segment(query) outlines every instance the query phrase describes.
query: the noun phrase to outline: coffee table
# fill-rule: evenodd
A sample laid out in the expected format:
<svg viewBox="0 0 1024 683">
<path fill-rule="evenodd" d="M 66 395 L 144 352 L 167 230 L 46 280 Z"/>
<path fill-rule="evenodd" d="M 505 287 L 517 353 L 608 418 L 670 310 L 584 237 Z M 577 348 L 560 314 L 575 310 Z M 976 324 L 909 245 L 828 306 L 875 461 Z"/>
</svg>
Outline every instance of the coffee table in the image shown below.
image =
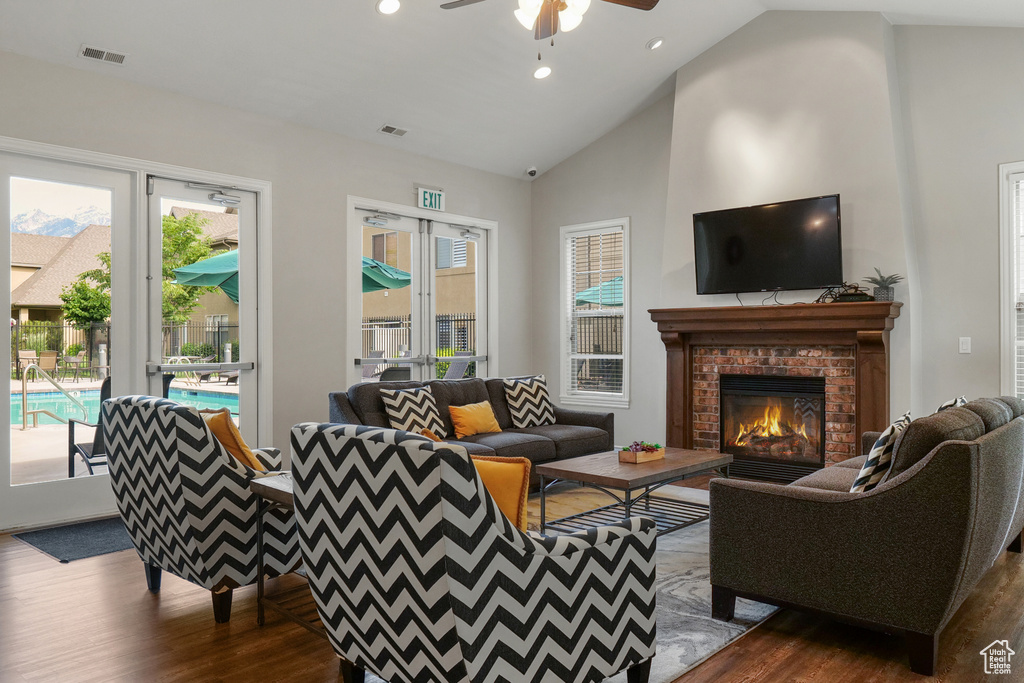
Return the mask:
<svg viewBox="0 0 1024 683">
<path fill-rule="evenodd" d="M 652 494 L 663 486 L 697 475 L 716 471 L 727 477 L 732 455 L 706 450 L 667 448 L 664 459 L 635 464 L 619 462 L 617 450 L 536 465 L 535 469 L 541 479 L 541 533 L 551 530 L 570 532 L 588 529 L 594 526 L 618 522 L 635 515 L 650 517 L 657 523 L 659 536 L 708 519 L 710 508 L 706 505 Z M 551 521 L 546 520 L 546 488 L 557 480 L 571 481 L 604 492 L 617 501 L 611 504 Z"/>
</svg>

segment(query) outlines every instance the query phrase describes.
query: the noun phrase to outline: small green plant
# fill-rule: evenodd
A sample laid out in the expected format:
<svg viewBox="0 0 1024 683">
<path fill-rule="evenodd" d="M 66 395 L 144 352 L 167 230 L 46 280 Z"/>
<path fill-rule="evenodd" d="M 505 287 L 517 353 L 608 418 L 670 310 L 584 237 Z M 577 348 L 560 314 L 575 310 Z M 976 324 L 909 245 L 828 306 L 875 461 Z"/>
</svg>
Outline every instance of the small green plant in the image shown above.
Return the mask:
<svg viewBox="0 0 1024 683">
<path fill-rule="evenodd" d="M 880 288 L 891 288 L 897 283 L 905 279 L 900 275 L 896 274 L 888 275 L 883 275 L 878 267 L 876 267 L 875 271 L 877 275 L 864 278 L 863 281 Z"/>
<path fill-rule="evenodd" d="M 83 350 L 82 344 L 75 343 L 68 346 L 65 351 L 65 355 L 70 356 L 75 356 Z"/>
<path fill-rule="evenodd" d="M 216 356 L 216 349 L 212 344 L 204 343 L 190 343 L 181 344 L 180 355 L 185 356 L 191 356 L 203 358 L 207 357 Z"/>
</svg>

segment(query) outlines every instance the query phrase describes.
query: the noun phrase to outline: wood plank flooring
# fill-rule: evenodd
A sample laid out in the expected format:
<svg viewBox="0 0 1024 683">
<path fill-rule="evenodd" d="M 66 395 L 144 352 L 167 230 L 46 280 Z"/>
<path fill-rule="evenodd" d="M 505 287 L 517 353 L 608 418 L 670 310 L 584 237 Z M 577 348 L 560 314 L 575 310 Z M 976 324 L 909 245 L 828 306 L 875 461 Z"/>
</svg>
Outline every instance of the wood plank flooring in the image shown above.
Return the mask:
<svg viewBox="0 0 1024 683">
<path fill-rule="evenodd" d="M 0 538 L 0 682 L 13 681 L 225 681 L 337 681 L 337 661 L 327 641 L 269 611 L 265 628 L 256 627 L 255 587 L 236 590 L 231 622 L 214 624 L 209 593 L 165 573 L 160 594 L 149 594 L 137 553 L 127 551 L 61 564 L 5 534 Z M 926 681 L 908 670 L 901 639 L 785 610 L 679 679 L 676 683 L 790 681 L 814 683 Z M 1012 662 L 1016 673 L 995 680 L 1024 681 L 1024 556 L 1003 554 L 948 626 L 941 640 L 937 680 L 959 683 L 986 680 L 979 651 L 995 639 L 1007 639 L 1021 659 Z M 548 514 L 572 513 L 597 500 L 589 493 L 572 504 L 564 500 L 553 504 Z M 288 576 L 271 583 L 270 590 L 293 586 L 302 579 Z M 538 500 L 531 498 L 531 522 L 538 518 Z"/>
</svg>

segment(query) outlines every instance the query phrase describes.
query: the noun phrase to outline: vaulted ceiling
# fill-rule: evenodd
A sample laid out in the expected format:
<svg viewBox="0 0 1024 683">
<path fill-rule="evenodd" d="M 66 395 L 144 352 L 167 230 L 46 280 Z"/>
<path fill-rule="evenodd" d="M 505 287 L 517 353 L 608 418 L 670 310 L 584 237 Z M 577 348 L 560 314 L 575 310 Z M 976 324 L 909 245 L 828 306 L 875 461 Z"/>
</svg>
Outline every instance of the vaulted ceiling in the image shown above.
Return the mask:
<svg viewBox="0 0 1024 683">
<path fill-rule="evenodd" d="M 405 0 L 399 12 L 388 17 L 375 12 L 375 0 L 177 0 L 170 2 L 127 0 L 0 0 L 0 49 L 110 76 L 513 177 L 524 177 L 527 166 L 545 170 L 579 150 L 671 90 L 676 69 L 766 10 L 881 11 L 894 23 L 1024 26 L 1024 3 L 1019 0 L 662 0 L 654 10 L 645 12 L 595 0 L 578 30 L 538 42 L 512 16 L 518 0 L 489 0 L 450 11 L 440 9 L 441 0 Z M 128 54 L 122 67 L 77 56 L 82 43 Z M 554 72 L 546 80 L 533 79 L 539 53 Z M 403 138 L 388 137 L 376 131 L 385 123 L 409 130 Z M 657 35 L 666 39 L 660 50 L 648 51 L 644 44 Z"/>
</svg>

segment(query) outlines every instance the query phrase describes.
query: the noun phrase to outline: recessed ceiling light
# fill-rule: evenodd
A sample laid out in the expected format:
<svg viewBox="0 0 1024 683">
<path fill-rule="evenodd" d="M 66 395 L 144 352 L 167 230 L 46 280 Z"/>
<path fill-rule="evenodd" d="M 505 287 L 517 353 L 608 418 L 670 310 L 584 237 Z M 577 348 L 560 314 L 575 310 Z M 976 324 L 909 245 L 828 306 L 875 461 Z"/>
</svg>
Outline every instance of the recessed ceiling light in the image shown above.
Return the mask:
<svg viewBox="0 0 1024 683">
<path fill-rule="evenodd" d="M 552 71 L 550 67 L 546 66 L 540 66 L 534 73 L 534 79 L 543 79 L 549 76 Z"/>
<path fill-rule="evenodd" d="M 381 14 L 386 15 L 393 14 L 398 11 L 401 5 L 400 0 L 378 0 L 376 7 L 376 11 Z"/>
<path fill-rule="evenodd" d="M 664 41 L 663 37 L 656 37 L 649 40 L 646 44 L 646 48 L 649 50 L 653 50 L 657 49 L 663 45 Z"/>
</svg>

